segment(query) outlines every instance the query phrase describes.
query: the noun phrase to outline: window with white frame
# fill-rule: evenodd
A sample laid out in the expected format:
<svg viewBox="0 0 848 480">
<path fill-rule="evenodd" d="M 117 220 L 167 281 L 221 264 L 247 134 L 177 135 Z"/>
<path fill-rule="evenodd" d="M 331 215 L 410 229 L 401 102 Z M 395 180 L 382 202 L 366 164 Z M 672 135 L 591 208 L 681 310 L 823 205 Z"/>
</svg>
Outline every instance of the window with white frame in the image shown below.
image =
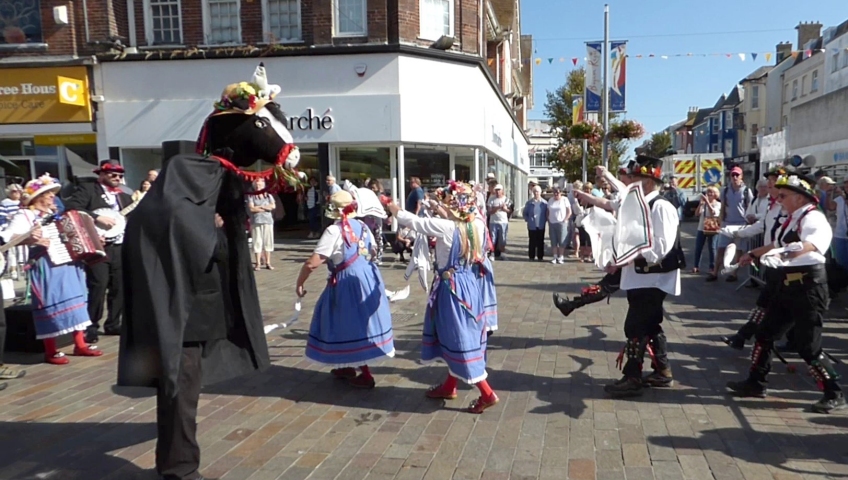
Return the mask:
<svg viewBox="0 0 848 480">
<path fill-rule="evenodd" d="M 832 59 L 832 68 L 831 73 L 837 72 L 839 68 L 839 52 L 837 52 L 833 54 Z"/>
<path fill-rule="evenodd" d="M 182 45 L 181 9 L 180 0 L 145 0 L 145 27 L 148 44 L 155 45 Z"/>
<path fill-rule="evenodd" d="M 297 42 L 302 40 L 301 17 L 300 0 L 263 0 L 263 23 L 266 41 L 270 43 L 285 42 Z"/>
<path fill-rule="evenodd" d="M 818 74 L 818 70 L 814 70 L 811 75 L 811 92 L 815 92 L 818 90 L 819 86 Z"/>
<path fill-rule="evenodd" d="M 719 118 L 713 118 L 712 123 L 712 131 L 715 133 L 719 132 L 720 128 Z"/>
<path fill-rule="evenodd" d="M 796 78 L 794 81 L 793 79 L 792 94 L 792 100 L 793 100 L 797 99 L 798 95 L 798 81 Z"/>
<path fill-rule="evenodd" d="M 713 143 L 711 148 L 711 152 L 709 153 L 716 153 L 720 152 L 718 143 Z"/>
<path fill-rule="evenodd" d="M 752 124 L 751 127 L 751 148 L 755 150 L 758 146 L 757 140 L 758 136 L 758 124 Z"/>
<path fill-rule="evenodd" d="M 802 97 L 806 95 L 807 91 L 807 74 L 802 77 L 801 87 L 801 91 L 800 89 L 801 95 Z"/>
<path fill-rule="evenodd" d="M 366 10 L 367 4 L 367 0 L 334 0 L 334 16 L 335 36 L 349 37 L 358 36 L 367 36 L 367 14 Z"/>
<path fill-rule="evenodd" d="M 203 4 L 204 20 L 204 27 L 205 43 L 208 45 L 237 44 L 241 44 L 240 5 L 240 0 L 204 0 Z"/>
<path fill-rule="evenodd" d="M 842 68 L 848 68 L 848 51 L 846 51 L 846 52 L 842 54 Z"/>
<path fill-rule="evenodd" d="M 420 12 L 420 37 L 424 39 L 433 40 L 437 40 L 442 36 L 453 36 L 454 16 L 453 0 L 419 0 Z"/>
<path fill-rule="evenodd" d="M 759 107 L 759 86 L 755 84 L 752 88 L 752 109 L 758 109 Z"/>
</svg>

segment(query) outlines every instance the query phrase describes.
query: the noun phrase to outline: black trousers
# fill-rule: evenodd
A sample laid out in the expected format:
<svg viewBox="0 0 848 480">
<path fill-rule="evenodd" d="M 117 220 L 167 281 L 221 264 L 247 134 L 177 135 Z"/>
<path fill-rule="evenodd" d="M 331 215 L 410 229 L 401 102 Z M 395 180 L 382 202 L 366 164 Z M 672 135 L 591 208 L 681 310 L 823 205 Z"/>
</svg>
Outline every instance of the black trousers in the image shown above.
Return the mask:
<svg viewBox="0 0 848 480">
<path fill-rule="evenodd" d="M 108 315 L 103 325 L 104 330 L 110 332 L 116 332 L 120 330 L 124 306 L 122 268 L 121 251 L 122 245 L 109 244 L 105 248 L 107 259 L 97 264 L 86 267 L 86 280 L 88 291 L 88 307 L 89 317 L 92 323 L 91 329 L 97 330 L 100 326 L 100 322 L 104 312 L 104 302 L 108 308 Z"/>
<path fill-rule="evenodd" d="M 822 267 L 819 272 L 810 273 L 802 282 L 793 282 L 786 286 L 782 281 L 778 283 L 768 310 L 756 333 L 755 353 L 751 373 L 753 379 L 763 383 L 771 368 L 772 347 L 774 343 L 793 329 L 792 340 L 800 357 L 809 364 L 822 353 L 821 340 L 823 325 L 823 316 L 828 307 L 829 299 L 826 275 Z"/>
<path fill-rule="evenodd" d="M 529 238 L 529 247 L 528 251 L 529 259 L 532 260 L 535 258 L 542 260 L 544 256 L 545 231 L 543 228 L 538 230 L 528 230 Z"/>
<path fill-rule="evenodd" d="M 5 314 L 5 310 L 0 305 L 0 364 L 3 364 L 4 359 L 5 343 L 7 327 L 6 322 Z"/>
<path fill-rule="evenodd" d="M 634 356 L 629 356 L 623 370 L 624 376 L 641 378 L 642 366 L 645 351 L 650 339 L 663 333 L 661 324 L 663 320 L 663 302 L 666 297 L 667 293 L 657 288 L 641 288 L 627 291 L 628 308 L 624 325 L 625 335 L 629 342 L 638 345 L 638 354 Z"/>
<path fill-rule="evenodd" d="M 156 470 L 166 480 L 194 480 L 201 477 L 198 471 L 200 464 L 200 449 L 196 438 L 197 426 L 196 420 L 201 384 L 201 359 L 203 344 L 199 342 L 184 343 L 181 355 L 180 370 L 177 381 L 178 391 L 175 397 L 167 397 L 160 388 L 157 394 L 157 425 L 158 435 L 156 447 Z"/>
</svg>

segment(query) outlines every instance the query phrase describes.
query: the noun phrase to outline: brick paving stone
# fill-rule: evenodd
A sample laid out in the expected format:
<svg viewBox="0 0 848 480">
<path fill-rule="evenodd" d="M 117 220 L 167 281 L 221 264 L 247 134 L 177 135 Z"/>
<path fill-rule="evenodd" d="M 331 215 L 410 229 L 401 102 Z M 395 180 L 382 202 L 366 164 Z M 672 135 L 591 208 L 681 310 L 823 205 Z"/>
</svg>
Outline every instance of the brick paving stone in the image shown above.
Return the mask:
<svg viewBox="0 0 848 480">
<path fill-rule="evenodd" d="M 311 276 L 300 323 L 267 335 L 273 365 L 269 371 L 204 388 L 200 401 L 198 431 L 204 474 L 229 479 L 475 479 L 726 479 L 833 478 L 848 475 L 847 421 L 845 415 L 819 416 L 805 410 L 817 397 L 814 383 L 805 373 L 790 374 L 778 363 L 770 379 L 771 395 L 765 399 L 734 399 L 725 395 L 724 384 L 747 371 L 749 350 L 740 354 L 719 343 L 718 336 L 734 331 L 747 315 L 759 291 L 724 282 L 704 283 L 704 276 L 682 275 L 683 296 L 668 299 L 664 324 L 676 383 L 673 388 L 646 392 L 642 398 L 615 400 L 605 397 L 601 386 L 621 376 L 614 363 L 624 340 L 622 324 L 628 306 L 622 292 L 564 318 L 551 306 L 550 291 L 576 295 L 582 286 L 602 276 L 591 265 L 568 261 L 564 266 L 525 261 L 522 251 L 527 239 L 522 223 L 513 223 L 507 260 L 494 262 L 500 303 L 500 329 L 489 341 L 489 380 L 502 402 L 479 417 L 460 412 L 479 392 L 461 384 L 457 400 L 435 402 L 424 397 L 425 388 L 444 380 L 445 367 L 421 367 L 417 362 L 426 296 L 414 284 L 409 299 L 393 304 L 397 357 L 372 365 L 379 387 L 369 392 L 350 389 L 302 357 L 310 314 L 325 279 L 321 273 Z M 73 358 L 70 365 L 61 368 L 38 363 L 38 356 L 6 353 L 7 364 L 25 363 L 29 374 L 0 393 L 0 478 L 12 480 L 38 478 L 154 479 L 155 399 L 147 389 L 113 390 L 119 342 L 113 337 L 104 337 L 99 345 L 105 353 L 101 358 Z M 277 270 L 256 272 L 262 308 L 267 324 L 290 316 L 295 275 L 316 242 L 290 238 L 278 240 Z M 847 302 L 839 297 L 833 303 L 825 327 L 825 347 L 839 359 L 848 360 Z M 394 263 L 389 254 L 382 270 L 388 289 L 402 288 L 404 265 Z M 693 242 L 694 224 L 685 222 L 682 235 L 688 260 Z M 791 354 L 786 359 L 804 373 L 803 364 Z"/>
</svg>

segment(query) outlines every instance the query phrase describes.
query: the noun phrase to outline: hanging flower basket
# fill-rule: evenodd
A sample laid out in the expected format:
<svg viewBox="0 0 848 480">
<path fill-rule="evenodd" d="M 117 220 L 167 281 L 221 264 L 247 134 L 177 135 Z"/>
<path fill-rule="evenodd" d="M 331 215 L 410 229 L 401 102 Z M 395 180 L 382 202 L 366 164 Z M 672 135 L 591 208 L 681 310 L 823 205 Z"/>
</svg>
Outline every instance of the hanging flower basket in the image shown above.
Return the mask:
<svg viewBox="0 0 848 480">
<path fill-rule="evenodd" d="M 574 162 L 582 162 L 582 157 L 583 153 L 580 145 L 573 143 L 566 143 L 561 147 L 557 153 L 557 160 L 560 165 L 565 165 Z"/>
<path fill-rule="evenodd" d="M 636 139 L 641 138 L 645 133 L 644 126 L 640 123 L 634 120 L 623 120 L 623 121 L 613 124 L 610 129 L 609 135 L 611 139 L 621 140 Z"/>
<path fill-rule="evenodd" d="M 582 122 L 572 125 L 570 130 L 571 138 L 576 139 L 585 139 L 591 142 L 599 141 L 603 136 L 603 129 L 599 123 L 595 122 Z"/>
</svg>

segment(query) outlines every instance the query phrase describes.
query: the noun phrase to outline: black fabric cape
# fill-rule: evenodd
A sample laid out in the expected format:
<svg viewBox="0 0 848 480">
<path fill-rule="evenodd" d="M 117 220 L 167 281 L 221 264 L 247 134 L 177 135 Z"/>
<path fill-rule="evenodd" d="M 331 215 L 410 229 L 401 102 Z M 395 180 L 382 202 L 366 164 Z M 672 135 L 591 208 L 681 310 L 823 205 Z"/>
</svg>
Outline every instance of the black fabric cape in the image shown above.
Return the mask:
<svg viewBox="0 0 848 480">
<path fill-rule="evenodd" d="M 214 257 L 225 257 L 227 275 L 221 278 L 220 293 L 231 311 L 228 319 L 227 338 L 206 342 L 202 362 L 203 384 L 207 385 L 269 367 L 270 361 L 245 229 L 246 217 L 243 182 L 233 173 L 224 169 L 218 161 L 197 155 L 178 155 L 169 160 L 148 192 L 128 220 L 123 249 L 123 270 L 125 290 L 125 308 L 118 368 L 118 386 L 155 387 L 163 388 L 166 394 L 175 395 L 179 388 L 177 380 L 183 338 L 189 313 L 199 300 L 217 292 L 197 292 L 196 279 L 209 269 Z M 217 211 L 225 221 L 222 231 L 215 227 L 214 216 Z M 221 318 L 208 321 L 225 321 Z"/>
</svg>

